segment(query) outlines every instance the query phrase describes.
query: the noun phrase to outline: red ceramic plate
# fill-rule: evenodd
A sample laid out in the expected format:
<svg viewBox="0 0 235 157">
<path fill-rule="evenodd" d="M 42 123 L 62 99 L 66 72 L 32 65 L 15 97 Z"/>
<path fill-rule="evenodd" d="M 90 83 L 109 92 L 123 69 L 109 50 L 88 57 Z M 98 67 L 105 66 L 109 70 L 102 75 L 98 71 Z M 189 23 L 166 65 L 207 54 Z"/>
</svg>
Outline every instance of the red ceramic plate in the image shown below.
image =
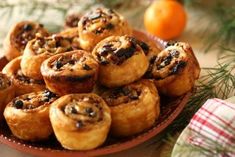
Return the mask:
<svg viewBox="0 0 235 157">
<path fill-rule="evenodd" d="M 103 155 L 121 151 L 135 146 L 145 141 L 158 134 L 171 124 L 174 119 L 178 116 L 183 109 L 187 102 L 191 94 L 190 92 L 178 98 L 172 99 L 164 97 L 161 97 L 161 113 L 159 119 L 155 123 L 153 127 L 135 136 L 119 139 L 109 136 L 105 143 L 101 146 L 93 150 L 85 151 L 72 151 L 63 149 L 59 143 L 53 135 L 50 139 L 46 141 L 42 142 L 35 143 L 27 142 L 20 140 L 14 137 L 11 133 L 6 123 L 1 121 L 0 128 L 0 142 L 1 142 L 20 151 L 43 157 L 49 157 L 53 156 L 60 157 L 93 156 Z M 148 34 L 139 31 L 135 31 L 134 35 L 138 38 L 144 40 L 153 40 L 161 50 L 165 46 L 165 42 Z"/>
</svg>

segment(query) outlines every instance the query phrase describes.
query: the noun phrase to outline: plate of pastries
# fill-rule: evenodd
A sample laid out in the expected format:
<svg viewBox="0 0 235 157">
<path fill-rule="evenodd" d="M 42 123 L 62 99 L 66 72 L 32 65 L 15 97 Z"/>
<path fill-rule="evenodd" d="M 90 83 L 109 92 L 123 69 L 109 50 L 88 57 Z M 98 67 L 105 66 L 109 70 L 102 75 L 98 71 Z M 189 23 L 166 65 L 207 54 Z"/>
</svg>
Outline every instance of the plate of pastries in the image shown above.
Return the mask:
<svg viewBox="0 0 235 157">
<path fill-rule="evenodd" d="M 4 67 L 0 73 L 0 142 L 10 146 L 18 150 L 40 156 L 89 156 L 109 154 L 130 148 L 139 144 L 158 134 L 170 124 L 182 111 L 190 96 L 195 82 L 199 78 L 200 68 L 198 62 L 189 44 L 181 42 L 166 42 L 147 33 L 136 30 L 131 27 L 122 15 L 111 9 L 105 8 L 96 8 L 83 15 L 74 14 L 67 17 L 62 31 L 54 34 L 50 33 L 43 25 L 33 21 L 22 21 L 15 24 L 9 31 L 3 43 L 4 61 L 0 64 Z"/>
</svg>

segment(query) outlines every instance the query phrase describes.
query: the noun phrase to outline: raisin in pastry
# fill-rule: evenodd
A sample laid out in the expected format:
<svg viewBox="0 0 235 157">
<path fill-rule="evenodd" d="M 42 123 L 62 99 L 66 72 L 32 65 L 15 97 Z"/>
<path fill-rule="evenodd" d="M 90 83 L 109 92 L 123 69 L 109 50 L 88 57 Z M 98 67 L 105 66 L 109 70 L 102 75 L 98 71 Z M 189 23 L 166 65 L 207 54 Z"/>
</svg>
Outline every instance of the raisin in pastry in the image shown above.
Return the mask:
<svg viewBox="0 0 235 157">
<path fill-rule="evenodd" d="M 109 108 L 103 99 L 95 94 L 89 93 L 87 94 L 72 94 L 63 96 L 53 103 L 50 109 L 50 118 L 54 132 L 58 141 L 59 141 L 64 148 L 72 150 L 88 150 L 93 149 L 103 144 L 107 137 L 110 128 L 111 122 L 111 117 Z"/>
<path fill-rule="evenodd" d="M 35 79 L 42 79 L 42 76 L 40 72 L 41 63 L 45 60 L 51 56 L 61 53 L 62 53 L 73 50 L 72 49 L 70 40 L 64 37 L 57 35 L 53 35 L 49 37 L 44 37 L 39 34 L 37 34 L 36 38 L 28 43 L 24 51 L 24 53 L 22 57 L 21 65 L 22 73 L 26 76 Z"/>
<path fill-rule="evenodd" d="M 31 21 L 22 21 L 13 26 L 8 33 L 3 45 L 5 55 L 8 60 L 11 60 L 23 54 L 23 52 L 27 43 L 31 40 L 35 38 L 36 33 L 39 33 L 43 35 L 41 36 L 48 36 L 49 34 L 47 30 L 42 26 L 44 25 Z"/>
<path fill-rule="evenodd" d="M 58 33 L 57 35 L 61 36 L 70 40 L 72 49 L 74 50 L 81 49 L 80 46 L 80 44 L 78 32 L 77 26 L 76 28 L 68 28 Z"/>
<path fill-rule="evenodd" d="M 9 127 L 14 136 L 15 136 L 20 139 L 28 141 L 38 141 L 47 139 L 53 132 L 50 121 L 49 116 L 49 110 L 51 103 L 55 101 L 58 97 L 53 93 L 47 90 L 44 91 L 36 92 L 23 95 L 20 96 L 15 98 L 9 103 L 7 105 L 4 111 L 4 116 Z"/>
<path fill-rule="evenodd" d="M 99 65 L 92 56 L 91 54 L 83 50 L 76 50 L 69 52 L 65 53 L 56 55 L 49 58 L 43 62 L 41 68 L 41 72 L 45 81 L 47 88 L 52 91 L 58 94 L 59 95 L 63 95 L 73 93 L 78 93 L 91 92 L 94 86 L 98 76 L 98 71 Z"/>
<path fill-rule="evenodd" d="M 94 10 L 93 10 L 82 16 L 78 24 L 78 29 L 80 40 L 80 44 L 83 49 L 91 51 L 97 43 L 103 39 L 109 36 L 114 35 L 129 35 L 133 34 L 127 22 L 124 18 L 124 17 L 120 15 L 111 9 L 102 8 L 98 8 Z"/>
<path fill-rule="evenodd" d="M 158 54 L 156 58 L 152 61 L 151 66 L 148 70 L 149 73 L 148 78 L 151 78 L 155 80 L 155 83 L 158 89 L 162 94 L 175 97 L 176 96 L 180 96 L 184 94 L 192 89 L 196 80 L 198 79 L 200 72 L 200 68 L 197 60 L 193 53 L 192 49 L 191 48 L 188 44 L 184 43 L 176 43 L 172 45 L 169 45 L 162 51 Z"/>
<path fill-rule="evenodd" d="M 99 63 L 100 65 L 99 74 L 99 78 L 100 83 L 108 87 L 115 87 L 125 85 L 135 81 L 141 78 L 147 70 L 149 63 L 144 51 L 134 37 L 126 36 L 111 36 L 98 43 L 94 49 L 93 48 L 92 54 Z"/>
<path fill-rule="evenodd" d="M 149 80 L 143 80 L 121 87 L 111 89 L 103 93 L 102 96 L 110 108 L 111 110 L 112 123 L 111 126 L 111 134 L 115 136 L 119 136 L 121 137 L 134 135 L 143 131 L 151 127 L 159 116 L 160 112 L 160 99 L 156 88 L 153 82 Z"/>
</svg>

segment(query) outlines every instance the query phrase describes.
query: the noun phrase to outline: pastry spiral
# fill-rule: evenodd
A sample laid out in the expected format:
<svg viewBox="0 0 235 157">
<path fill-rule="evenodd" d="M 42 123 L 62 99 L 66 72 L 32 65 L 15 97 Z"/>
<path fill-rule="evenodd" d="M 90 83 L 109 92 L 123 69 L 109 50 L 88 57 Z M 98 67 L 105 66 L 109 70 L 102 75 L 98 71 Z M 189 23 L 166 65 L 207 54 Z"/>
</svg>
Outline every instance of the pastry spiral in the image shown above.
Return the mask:
<svg viewBox="0 0 235 157">
<path fill-rule="evenodd" d="M 41 63 L 48 58 L 53 55 L 65 52 L 72 50 L 71 44 L 70 40 L 61 36 L 57 35 L 53 35 L 49 37 L 43 37 L 39 34 L 37 34 L 36 38 L 28 43 L 24 51 L 24 53 L 22 57 L 21 66 L 22 72 L 24 75 L 34 79 L 42 79 L 42 76 L 40 72 Z"/>
<path fill-rule="evenodd" d="M 28 141 L 35 141 L 44 140 L 48 138 L 53 132 L 50 121 L 49 116 L 49 110 L 51 103 L 57 99 L 56 95 L 55 94 L 51 92 L 46 90 L 47 91 L 43 91 L 22 95 L 14 99 L 9 103 L 7 105 L 4 112 L 4 116 L 9 127 L 14 136 L 15 136 L 20 139 Z"/>
<path fill-rule="evenodd" d="M 8 60 L 11 60 L 23 54 L 24 49 L 26 45 L 28 42 L 29 41 L 35 38 L 36 33 L 40 33 L 44 36 L 48 36 L 49 34 L 47 30 L 42 26 L 44 25 L 35 22 L 29 21 L 22 21 L 13 26 L 8 33 L 3 45 L 5 55 Z"/>
<path fill-rule="evenodd" d="M 78 13 L 72 13 L 74 14 L 69 14 L 71 15 L 66 16 L 64 26 L 65 29 L 74 28 L 76 27 L 77 28 L 79 20 L 80 20 L 82 15 Z"/>
<path fill-rule="evenodd" d="M 17 96 L 33 92 L 37 92 L 45 89 L 46 88 L 43 80 L 36 80 L 25 76 L 22 72 L 20 66 L 21 58 L 23 57 L 18 57 L 12 60 L 4 67 L 3 72 L 4 73 L 10 78 L 15 87 L 15 92 L 16 96 Z"/>
<path fill-rule="evenodd" d="M 100 83 L 108 87 L 115 87 L 125 85 L 137 80 L 143 76 L 146 71 L 148 67 L 148 60 L 143 50 L 137 41 L 134 37 L 126 36 L 112 36 L 103 40 L 99 43 L 95 47 L 92 52 L 92 54 L 99 63 L 100 63 L 99 78 Z"/>
<path fill-rule="evenodd" d="M 111 110 L 112 123 L 111 126 L 111 133 L 115 136 L 128 136 L 136 134 L 141 132 L 151 127 L 159 116 L 160 112 L 160 99 L 156 88 L 153 82 L 148 80 L 143 80 L 121 87 L 112 89 L 107 91 L 102 94 L 102 96 L 107 103 Z"/>
<path fill-rule="evenodd" d="M 80 44 L 83 49 L 91 51 L 95 45 L 100 41 L 105 38 L 112 35 L 129 35 L 133 34 L 127 22 L 124 18 L 124 17 L 120 15 L 111 9 L 102 8 L 98 8 L 94 10 L 93 10 L 82 16 L 78 24 L 78 29 L 80 40 Z"/>
<path fill-rule="evenodd" d="M 80 46 L 80 44 L 78 32 L 77 26 L 76 28 L 68 28 L 64 30 L 57 34 L 59 35 L 70 40 L 72 49 L 74 50 L 81 49 Z"/>
<path fill-rule="evenodd" d="M 200 68 L 196 58 L 195 57 L 191 48 L 188 44 L 184 43 L 174 43 L 174 44 L 167 46 L 167 48 L 160 52 L 151 62 L 151 64 L 152 64 L 148 70 L 149 73 L 148 78 L 153 78 L 155 79 L 155 83 L 159 91 L 160 92 L 166 95 L 176 97 L 174 96 L 179 96 L 184 94 L 192 89 L 194 85 L 196 79 L 198 79 L 200 72 Z"/>
<path fill-rule="evenodd" d="M 63 95 L 73 93 L 78 93 L 91 92 L 95 83 L 97 79 L 98 73 L 98 68 L 99 66 L 97 62 L 93 59 L 92 55 L 85 51 L 81 50 L 77 50 L 69 52 L 68 52 L 61 54 L 56 55 L 49 58 L 43 62 L 41 68 L 41 72 L 45 81 L 47 88 L 52 91 L 60 95 Z"/>
<path fill-rule="evenodd" d="M 7 103 L 13 99 L 15 95 L 15 91 L 14 86 L 10 80 L 10 78 L 6 75 L 0 72 L 0 122 L 3 118 L 3 112 Z"/>
<path fill-rule="evenodd" d="M 53 103 L 50 109 L 50 118 L 52 125 L 53 129 L 58 140 L 64 148 L 72 150 L 87 150 L 95 148 L 101 145 L 105 140 L 108 134 L 111 123 L 111 117 L 109 108 L 102 98 L 95 94 L 89 93 L 91 94 L 72 94 L 63 96 Z"/>
</svg>

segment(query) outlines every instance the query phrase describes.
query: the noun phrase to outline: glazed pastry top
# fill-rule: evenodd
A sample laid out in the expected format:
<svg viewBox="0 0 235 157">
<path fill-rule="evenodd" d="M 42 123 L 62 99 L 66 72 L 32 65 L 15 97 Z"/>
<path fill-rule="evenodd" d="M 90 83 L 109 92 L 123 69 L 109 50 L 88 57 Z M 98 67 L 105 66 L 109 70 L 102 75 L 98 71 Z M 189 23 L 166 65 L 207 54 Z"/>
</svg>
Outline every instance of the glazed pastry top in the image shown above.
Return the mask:
<svg viewBox="0 0 235 157">
<path fill-rule="evenodd" d="M 73 51 L 53 56 L 44 62 L 42 66 L 42 70 L 47 73 L 48 76 L 54 76 L 59 78 L 57 79 L 68 79 L 68 81 L 81 81 L 92 77 L 97 74 L 97 71 L 99 66 L 98 64 L 92 56 L 92 55 L 85 51 L 81 50 L 76 50 L 74 51 Z"/>
<path fill-rule="evenodd" d="M 71 97 L 68 102 L 61 106 L 61 109 L 64 114 L 75 121 L 76 121 L 76 128 L 81 129 L 85 127 L 89 127 L 89 125 L 94 123 L 99 122 L 103 120 L 103 113 L 102 111 L 103 109 L 100 101 L 92 97 L 88 96 L 84 96 L 84 97 L 77 98 L 75 97 Z"/>
<path fill-rule="evenodd" d="M 118 65 L 122 64 L 124 61 L 136 54 L 140 53 L 141 50 L 142 52 L 142 48 L 140 46 L 140 42 L 137 42 L 138 40 L 132 37 L 126 36 L 113 36 L 115 37 L 110 37 L 110 40 L 105 39 L 106 41 L 107 42 L 100 43 L 98 46 L 98 47 L 94 53 L 95 53 L 97 59 L 101 65 L 105 65 L 111 63 Z M 145 47 L 145 49 L 148 49 L 147 44 L 143 44 L 143 42 L 141 42 L 142 44 L 141 46 Z"/>
<path fill-rule="evenodd" d="M 78 69 L 87 71 L 92 70 L 92 66 L 87 64 L 91 63 L 93 63 L 88 61 L 91 59 L 87 57 L 89 56 L 84 55 L 80 58 L 76 55 L 69 56 L 63 55 L 65 56 L 62 56 L 55 60 L 50 64 L 50 68 L 54 69 L 55 71 L 59 71 L 63 70 L 68 69 L 71 71 L 78 70 Z"/>
<path fill-rule="evenodd" d="M 50 104 L 57 99 L 57 96 L 53 93 L 47 90 L 43 91 L 35 93 L 31 93 L 23 95 L 14 99 L 13 100 L 11 106 L 17 109 L 28 110 L 32 110 L 44 105 L 48 105 Z"/>
<path fill-rule="evenodd" d="M 121 87 L 114 89 L 104 94 L 103 96 L 105 100 L 109 106 L 116 106 L 116 105 L 128 103 L 134 101 L 136 101 L 141 98 L 140 97 L 142 93 L 141 88 L 136 87 L 138 86 L 134 86 L 128 85 L 130 86 Z"/>
<path fill-rule="evenodd" d="M 148 70 L 147 71 L 147 75 L 146 75 L 148 78 L 163 79 L 169 76 L 174 75 L 180 72 L 186 66 L 188 61 L 187 56 L 187 55 L 181 48 L 173 47 L 175 48 L 168 47 L 170 48 L 167 48 L 161 52 L 156 56 L 153 56 L 150 60 L 150 65 Z"/>
<path fill-rule="evenodd" d="M 13 38 L 14 42 L 14 43 L 16 47 L 16 48 L 22 51 L 23 51 L 25 47 L 28 42 L 29 41 L 35 38 L 36 33 L 41 33 L 43 35 L 48 35 L 48 34 L 45 29 L 44 29 L 42 24 L 38 24 L 31 22 L 26 22 L 21 26 L 19 26 L 16 32 L 17 33 L 14 39 Z"/>
<path fill-rule="evenodd" d="M 97 9 L 92 11 L 88 13 L 84 16 L 81 19 L 82 24 L 83 28 L 84 31 L 93 32 L 93 33 L 98 34 L 99 34 L 104 32 L 102 31 L 109 30 L 113 29 L 116 25 L 119 25 L 122 19 L 123 18 L 114 11 L 111 9 L 99 8 Z"/>
<path fill-rule="evenodd" d="M 32 50 L 37 54 L 47 53 L 48 54 L 56 54 L 66 52 L 72 50 L 71 43 L 72 42 L 68 39 L 58 35 L 53 35 L 50 37 L 44 37 L 40 35 L 42 34 L 38 34 L 37 33 L 36 38 L 33 42 L 32 40 Z"/>
</svg>

